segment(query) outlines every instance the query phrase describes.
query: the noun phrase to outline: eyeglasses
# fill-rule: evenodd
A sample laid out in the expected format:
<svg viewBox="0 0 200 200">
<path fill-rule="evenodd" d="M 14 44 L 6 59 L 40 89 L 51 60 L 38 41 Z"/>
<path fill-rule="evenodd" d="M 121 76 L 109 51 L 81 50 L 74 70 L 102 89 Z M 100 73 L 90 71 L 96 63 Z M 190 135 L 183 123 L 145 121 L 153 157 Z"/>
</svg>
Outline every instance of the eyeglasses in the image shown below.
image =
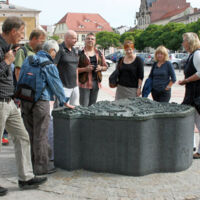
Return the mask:
<svg viewBox="0 0 200 200">
<path fill-rule="evenodd" d="M 90 37 L 86 38 L 86 40 L 92 40 L 92 41 L 96 39 L 94 38 L 88 38 Z"/>
</svg>

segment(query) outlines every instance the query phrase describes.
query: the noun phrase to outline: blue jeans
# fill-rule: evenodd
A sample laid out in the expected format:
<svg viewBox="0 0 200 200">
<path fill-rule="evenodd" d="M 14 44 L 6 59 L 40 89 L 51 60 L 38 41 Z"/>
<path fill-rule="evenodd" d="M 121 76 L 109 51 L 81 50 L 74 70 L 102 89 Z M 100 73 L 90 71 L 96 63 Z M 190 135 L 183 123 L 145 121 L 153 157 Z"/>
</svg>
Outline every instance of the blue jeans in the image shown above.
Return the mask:
<svg viewBox="0 0 200 200">
<path fill-rule="evenodd" d="M 159 91 L 152 89 L 151 93 L 154 101 L 161 102 L 169 102 L 169 101 L 171 97 L 171 90 L 167 90 Z"/>
</svg>

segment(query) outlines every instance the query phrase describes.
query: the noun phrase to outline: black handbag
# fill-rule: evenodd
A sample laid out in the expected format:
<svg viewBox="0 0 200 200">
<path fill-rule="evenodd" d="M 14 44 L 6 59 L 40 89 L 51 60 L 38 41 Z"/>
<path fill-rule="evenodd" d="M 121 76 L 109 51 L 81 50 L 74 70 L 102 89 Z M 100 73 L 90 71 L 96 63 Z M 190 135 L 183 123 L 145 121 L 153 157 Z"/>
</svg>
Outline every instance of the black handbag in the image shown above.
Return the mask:
<svg viewBox="0 0 200 200">
<path fill-rule="evenodd" d="M 123 57 L 121 58 L 120 59 L 116 68 L 109 77 L 109 85 L 112 89 L 113 88 L 117 87 L 119 79 L 119 69 L 121 66 L 123 62 L 124 58 Z"/>
<path fill-rule="evenodd" d="M 119 70 L 120 69 L 116 68 L 109 77 L 109 85 L 112 89 L 113 88 L 117 87 L 119 79 L 118 76 L 119 78 Z"/>
</svg>

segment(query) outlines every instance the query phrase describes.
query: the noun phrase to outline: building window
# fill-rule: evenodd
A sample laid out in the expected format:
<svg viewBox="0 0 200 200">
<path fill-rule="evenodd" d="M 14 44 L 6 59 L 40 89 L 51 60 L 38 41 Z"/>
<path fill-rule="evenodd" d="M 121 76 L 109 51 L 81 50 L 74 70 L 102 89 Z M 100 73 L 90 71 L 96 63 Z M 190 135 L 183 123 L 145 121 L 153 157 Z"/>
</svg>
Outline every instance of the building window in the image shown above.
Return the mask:
<svg viewBox="0 0 200 200">
<path fill-rule="evenodd" d="M 84 35 L 82 35 L 82 41 L 85 41 L 86 36 Z"/>
<path fill-rule="evenodd" d="M 79 28 L 84 28 L 84 26 L 83 25 L 79 25 Z"/>
<path fill-rule="evenodd" d="M 88 19 L 83 20 L 86 22 L 90 22 L 90 20 Z"/>
<path fill-rule="evenodd" d="M 102 27 L 103 26 L 99 25 L 98 24 L 97 29 L 102 29 Z"/>
</svg>

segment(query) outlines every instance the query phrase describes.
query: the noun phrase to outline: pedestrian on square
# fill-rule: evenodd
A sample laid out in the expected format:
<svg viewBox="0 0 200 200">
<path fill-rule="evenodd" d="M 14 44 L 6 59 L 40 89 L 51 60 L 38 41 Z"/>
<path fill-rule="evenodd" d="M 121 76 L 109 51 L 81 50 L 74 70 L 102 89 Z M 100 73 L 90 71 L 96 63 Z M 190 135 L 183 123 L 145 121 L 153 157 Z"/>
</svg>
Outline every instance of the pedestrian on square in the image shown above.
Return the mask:
<svg viewBox="0 0 200 200">
<path fill-rule="evenodd" d="M 41 93 L 39 100 L 35 102 L 29 102 L 21 99 L 21 104 L 22 116 L 24 120 L 25 126 L 28 132 L 30 137 L 33 168 L 35 175 L 41 175 L 53 173 L 56 171 L 55 167 L 50 162 L 48 140 L 47 136 L 50 119 L 50 106 L 49 101 L 54 101 L 54 94 L 58 98 L 61 106 L 65 105 L 70 108 L 75 108 L 67 103 L 69 99 L 65 95 L 62 83 L 59 76 L 57 68 L 53 63 L 53 59 L 54 59 L 59 49 L 58 43 L 54 40 L 50 40 L 45 42 L 43 46 L 43 50 L 39 51 L 36 55 L 32 56 L 31 64 L 34 68 L 45 63 L 50 62 L 42 67 L 41 73 L 43 78 L 41 79 L 43 85 L 45 86 Z M 28 73 L 26 70 L 30 64 L 29 56 L 24 62 L 22 66 L 19 78 L 18 84 L 23 83 L 23 80 L 28 79 L 27 75 Z M 38 82 L 41 80 L 37 80 Z"/>
<path fill-rule="evenodd" d="M 186 63 L 184 67 L 184 71 L 185 79 L 180 81 L 179 82 L 180 85 L 185 85 L 185 96 L 183 102 L 183 104 L 185 104 L 193 106 L 196 108 L 195 115 L 195 124 L 198 129 L 200 134 L 200 41 L 198 35 L 195 33 L 190 32 L 183 34 L 183 41 L 182 45 L 186 51 L 190 53 L 190 54 Z M 198 151 L 193 156 L 194 159 L 200 159 L 200 143 L 199 141 Z M 194 138 L 194 149 L 196 148 L 196 144 L 195 137 Z"/>
<path fill-rule="evenodd" d="M 96 37 L 93 33 L 89 33 L 86 37 L 85 42 L 85 47 L 80 53 L 79 63 L 78 65 L 79 81 L 80 101 L 80 105 L 85 106 L 89 106 L 95 103 L 96 103 L 99 90 L 101 86 L 102 76 L 102 71 L 106 71 L 107 69 L 107 65 L 105 61 L 105 59 L 103 55 L 100 51 L 95 48 L 96 41 Z"/>
<path fill-rule="evenodd" d="M 79 103 L 79 97 L 78 78 L 78 74 L 77 70 L 78 64 L 79 59 L 75 49 L 74 48 L 75 43 L 76 45 L 77 40 L 77 36 L 76 32 L 72 30 L 68 30 L 64 38 L 64 42 L 62 42 L 59 46 L 59 50 L 54 61 L 57 66 L 59 72 L 60 78 L 63 84 L 66 97 L 70 98 L 69 103 L 72 105 L 78 105 Z"/>
<path fill-rule="evenodd" d="M 121 58 L 118 62 L 117 67 L 119 74 L 118 79 L 119 79 L 116 92 L 115 100 L 127 98 L 131 98 L 138 97 L 141 95 L 141 88 L 144 75 L 144 64 L 141 58 L 134 53 L 134 44 L 132 41 L 128 40 L 124 42 L 124 44 L 125 56 Z"/>
<path fill-rule="evenodd" d="M 32 31 L 29 37 L 29 42 L 27 43 L 16 52 L 15 65 L 15 76 L 17 81 L 19 79 L 19 75 L 20 73 L 21 67 L 24 61 L 27 56 L 33 55 L 39 50 L 41 50 L 42 46 L 46 39 L 46 35 L 45 34 L 42 30 L 36 29 Z"/>
<path fill-rule="evenodd" d="M 16 17 L 9 17 L 3 22 L 2 29 L 2 33 L 0 36 L 0 122 L 0 137 L 1 139 L 5 127 L 9 133 L 12 137 L 15 149 L 16 163 L 18 171 L 18 184 L 21 189 L 32 189 L 37 188 L 40 184 L 44 183 L 47 179 L 46 177 L 35 177 L 33 173 L 30 150 L 30 142 L 29 138 L 28 133 L 25 128 L 22 120 L 21 115 L 12 99 L 14 92 L 13 79 L 11 65 L 14 61 L 15 58 L 12 50 L 11 49 L 12 45 L 18 44 L 22 40 L 24 36 L 24 32 L 25 24 L 20 18 Z M 7 192 L 7 188 L 0 187 L 0 196 L 4 196 Z"/>
<path fill-rule="evenodd" d="M 154 56 L 155 63 L 154 63 L 149 76 L 152 80 L 152 89 L 151 93 L 154 101 L 163 102 L 169 102 L 169 101 L 171 97 L 171 89 L 172 85 L 176 82 L 176 76 L 172 65 L 170 61 L 168 61 L 169 59 L 169 57 L 167 49 L 163 46 L 159 46 L 156 50 Z"/>
</svg>

